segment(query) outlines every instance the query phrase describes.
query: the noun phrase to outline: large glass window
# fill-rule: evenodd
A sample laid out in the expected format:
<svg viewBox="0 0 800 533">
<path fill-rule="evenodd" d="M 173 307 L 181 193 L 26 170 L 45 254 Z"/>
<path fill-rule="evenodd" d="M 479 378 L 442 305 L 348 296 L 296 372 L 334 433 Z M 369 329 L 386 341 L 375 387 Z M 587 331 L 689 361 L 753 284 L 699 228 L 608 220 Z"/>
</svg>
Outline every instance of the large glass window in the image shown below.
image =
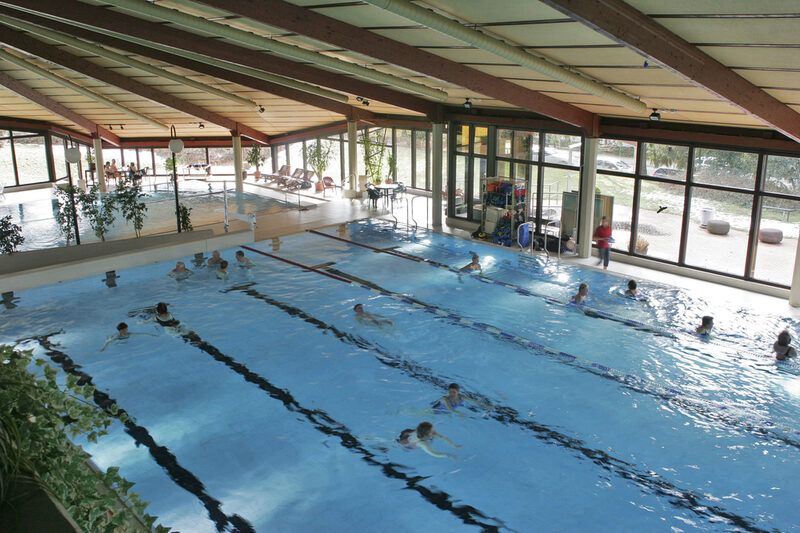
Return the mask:
<svg viewBox="0 0 800 533">
<path fill-rule="evenodd" d="M 139 163 L 137 160 L 137 153 L 136 149 L 126 148 L 122 150 L 122 156 L 125 167 L 129 167 L 130 163 L 134 163 L 138 169 L 139 167 Z"/>
<path fill-rule="evenodd" d="M 596 168 L 599 172 L 605 170 L 630 174 L 635 173 L 638 142 L 634 141 L 628 141 L 609 139 L 600 139 L 598 145 L 597 163 Z"/>
<path fill-rule="evenodd" d="M 415 130 L 415 174 L 414 187 L 423 189 L 429 187 L 430 179 L 428 173 L 429 166 L 428 145 L 427 138 L 428 132 L 419 130 Z"/>
<path fill-rule="evenodd" d="M 0 139 L 0 184 L 7 187 L 14 186 L 16 185 L 16 177 L 12 149 L 12 141 L 9 137 L 4 139 Z"/>
<path fill-rule="evenodd" d="M 18 137 L 14 136 L 14 147 L 16 159 L 19 185 L 47 182 L 50 178 L 47 166 L 47 160 L 45 140 L 44 136 L 34 136 Z"/>
<path fill-rule="evenodd" d="M 554 220 L 560 220 L 561 229 L 565 234 L 576 235 L 578 223 L 579 187 L 579 176 L 578 171 L 549 167 L 545 167 L 544 171 L 541 203 L 543 223 Z"/>
<path fill-rule="evenodd" d="M 751 273 L 753 278 L 783 285 L 791 285 L 795 260 L 800 219 L 800 201 L 780 198 L 774 198 L 764 197 L 762 202 L 756 252 Z"/>
<path fill-rule="evenodd" d="M 396 132 L 396 152 L 397 180 L 402 183 L 410 185 L 412 182 L 412 148 L 411 130 L 399 129 Z"/>
<path fill-rule="evenodd" d="M 544 159 L 545 163 L 563 165 L 580 166 L 582 154 L 581 145 L 581 138 L 577 136 L 553 134 L 545 134 L 545 155 Z"/>
<path fill-rule="evenodd" d="M 455 156 L 455 186 L 453 206 L 448 211 L 449 216 L 455 216 L 466 217 L 467 204 L 465 192 L 467 184 L 467 173 L 468 169 L 467 162 L 467 156 L 461 155 Z"/>
<path fill-rule="evenodd" d="M 595 208 L 596 214 L 608 216 L 610 210 L 610 218 L 612 225 L 612 235 L 615 241 L 611 247 L 616 250 L 630 251 L 630 241 L 633 205 L 634 188 L 635 180 L 630 177 L 615 176 L 598 173 L 596 181 L 597 198 Z"/>
<path fill-rule="evenodd" d="M 171 161 L 172 155 L 171 151 L 167 148 L 157 148 L 153 150 L 156 163 L 156 173 L 160 175 L 171 175 L 172 173 Z M 169 160 L 169 170 L 167 167 L 167 160 Z M 176 157 L 176 163 L 179 164 L 179 163 Z"/>
<path fill-rule="evenodd" d="M 755 178 L 758 159 L 758 154 L 721 150 L 715 150 L 699 148 L 694 150 L 693 165 L 693 182 L 746 189 L 753 189 L 755 184 Z"/>
<path fill-rule="evenodd" d="M 685 181 L 688 159 L 688 147 L 662 144 L 648 143 L 644 145 L 646 173 L 649 176 L 658 177 L 668 179 Z"/>
<path fill-rule="evenodd" d="M 800 158 L 772 155 L 766 156 L 766 166 L 764 186 L 765 191 L 796 196 L 800 196 Z"/>
<path fill-rule="evenodd" d="M 305 169 L 305 163 L 303 155 L 303 142 L 296 142 L 288 145 L 289 161 L 294 169 L 300 168 Z"/>
<path fill-rule="evenodd" d="M 285 165 L 288 165 L 286 147 L 285 145 L 279 145 L 275 147 L 276 149 L 276 160 L 277 168 L 279 169 Z"/>
<path fill-rule="evenodd" d="M 208 149 L 209 161 L 214 175 L 234 175 L 234 168 L 233 147 L 215 147 Z M 269 165 L 265 165 L 266 170 L 271 171 L 272 167 Z M 262 153 L 266 152 L 268 153 L 272 152 L 268 149 L 266 150 L 262 150 Z"/>
<path fill-rule="evenodd" d="M 635 244 L 635 253 L 676 262 L 679 258 L 682 222 L 685 199 L 685 186 L 678 184 L 671 184 L 646 180 L 641 181 L 641 195 L 638 213 L 638 232 Z"/>
<path fill-rule="evenodd" d="M 740 275 L 744 273 L 751 219 L 753 195 L 697 187 L 693 188 L 685 263 L 690 265 L 726 273 Z"/>
<path fill-rule="evenodd" d="M 66 162 L 66 156 L 65 152 L 66 148 L 65 143 L 65 139 L 55 136 L 51 137 L 51 151 L 54 164 L 55 178 L 60 179 L 68 175 L 68 166 Z"/>
</svg>

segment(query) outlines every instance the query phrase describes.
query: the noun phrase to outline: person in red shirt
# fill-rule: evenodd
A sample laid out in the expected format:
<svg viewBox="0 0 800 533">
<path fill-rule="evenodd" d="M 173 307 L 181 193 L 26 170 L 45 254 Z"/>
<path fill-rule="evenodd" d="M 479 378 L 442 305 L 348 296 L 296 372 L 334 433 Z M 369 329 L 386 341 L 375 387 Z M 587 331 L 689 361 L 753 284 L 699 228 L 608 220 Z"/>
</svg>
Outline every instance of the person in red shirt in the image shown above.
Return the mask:
<svg viewBox="0 0 800 533">
<path fill-rule="evenodd" d="M 596 242 L 600 260 L 598 266 L 601 262 L 605 271 L 608 267 L 610 256 L 610 242 L 612 230 L 607 217 L 603 216 L 601 220 L 601 225 L 595 230 L 593 238 Z"/>
</svg>

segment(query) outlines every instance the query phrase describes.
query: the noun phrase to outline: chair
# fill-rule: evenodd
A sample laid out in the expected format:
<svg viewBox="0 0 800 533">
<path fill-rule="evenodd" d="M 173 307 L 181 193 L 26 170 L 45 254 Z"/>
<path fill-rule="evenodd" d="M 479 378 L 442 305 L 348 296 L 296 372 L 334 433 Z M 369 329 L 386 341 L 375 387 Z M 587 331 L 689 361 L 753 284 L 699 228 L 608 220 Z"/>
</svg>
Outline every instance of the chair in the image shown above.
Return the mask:
<svg viewBox="0 0 800 533">
<path fill-rule="evenodd" d="M 397 183 L 397 187 L 391 191 L 390 198 L 391 203 L 394 204 L 395 201 L 399 201 L 404 200 L 406 191 L 406 187 L 401 183 Z"/>
<path fill-rule="evenodd" d="M 373 208 L 377 208 L 377 202 L 381 197 L 381 193 L 377 190 L 373 184 L 369 183 L 366 186 L 366 190 L 368 195 L 368 199 L 372 202 Z"/>
<path fill-rule="evenodd" d="M 336 185 L 333 179 L 328 176 L 322 177 L 323 191 L 323 196 L 325 196 L 327 189 L 334 189 L 334 193 L 336 188 L 343 188 L 339 185 Z"/>
<path fill-rule="evenodd" d="M 265 182 L 270 181 L 276 181 L 287 176 L 289 173 L 290 168 L 289 165 L 282 165 L 279 170 L 276 174 L 261 174 Z"/>
</svg>

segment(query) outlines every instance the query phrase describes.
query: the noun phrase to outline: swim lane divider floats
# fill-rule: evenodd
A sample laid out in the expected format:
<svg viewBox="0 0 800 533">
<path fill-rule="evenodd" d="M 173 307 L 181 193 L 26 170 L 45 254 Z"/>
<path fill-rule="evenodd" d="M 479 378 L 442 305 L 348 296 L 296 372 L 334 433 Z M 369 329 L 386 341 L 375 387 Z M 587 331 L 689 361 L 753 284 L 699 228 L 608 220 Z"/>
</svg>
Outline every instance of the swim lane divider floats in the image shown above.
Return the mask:
<svg viewBox="0 0 800 533">
<path fill-rule="evenodd" d="M 119 419 L 123 413 L 125 431 L 133 438 L 137 446 L 144 445 L 158 465 L 162 467 L 176 484 L 198 498 L 208 512 L 210 518 L 215 524 L 218 531 L 232 531 L 236 533 L 256 533 L 249 522 L 237 514 L 228 515 L 223 512 L 220 501 L 210 496 L 201 481 L 192 473 L 179 464 L 176 457 L 168 448 L 157 443 L 146 428 L 137 424 L 124 409 L 112 407 L 119 404 L 106 393 L 97 389 L 92 376 L 83 371 L 65 352 L 56 349 L 57 344 L 52 342 L 49 337 L 62 333 L 64 330 L 18 340 L 18 344 L 30 340 L 38 342 L 51 360 L 60 366 L 65 373 L 78 377 L 78 384 L 94 386 L 93 401 L 107 416 Z"/>
<path fill-rule="evenodd" d="M 536 439 L 571 450 L 609 472 L 666 498 L 674 507 L 686 509 L 712 522 L 727 521 L 748 531 L 759 532 L 765 531 L 752 524 L 748 518 L 728 511 L 718 506 L 704 502 L 705 495 L 682 489 L 651 472 L 639 470 L 631 463 L 611 455 L 604 450 L 588 448 L 580 439 L 563 434 L 552 428 L 529 419 L 525 419 L 512 407 L 495 404 L 482 394 L 471 392 L 472 396 L 492 408 L 489 417 L 503 424 L 512 424 L 532 432 Z M 256 283 L 248 283 L 223 289 L 222 293 L 241 292 L 262 301 L 310 324 L 324 333 L 330 332 L 341 342 L 374 352 L 380 363 L 395 369 L 419 381 L 431 384 L 440 389 L 445 389 L 454 379 L 435 375 L 430 369 L 393 354 L 380 346 L 361 337 L 347 333 L 310 315 L 301 309 L 258 292 L 253 287 Z"/>
<path fill-rule="evenodd" d="M 535 293 L 520 286 L 497 280 L 474 272 L 462 271 L 455 267 L 395 250 L 386 250 L 328 234 L 315 230 L 305 230 L 310 233 L 346 243 L 420 263 L 428 264 L 433 267 L 451 271 L 460 275 L 470 276 L 481 282 L 510 288 L 520 295 L 542 298 L 549 303 L 563 307 L 571 305 L 549 296 Z M 674 334 L 662 328 L 657 328 L 647 324 L 593 308 L 587 305 L 575 306 L 586 315 L 615 321 L 641 330 L 668 337 L 675 338 Z"/>
<path fill-rule="evenodd" d="M 270 257 L 295 266 L 324 275 L 416 307 L 427 312 L 444 318 L 458 325 L 490 334 L 501 340 L 544 353 L 564 363 L 569 364 L 603 377 L 614 380 L 635 391 L 656 396 L 662 399 L 675 402 L 694 411 L 761 437 L 774 439 L 800 449 L 800 442 L 779 433 L 794 436 L 800 436 L 800 430 L 784 425 L 778 425 L 767 419 L 761 418 L 749 421 L 742 416 L 736 416 L 734 410 L 721 402 L 696 399 L 678 389 L 619 370 L 536 342 L 526 338 L 514 335 L 486 323 L 471 320 L 404 295 L 389 291 L 372 283 L 359 280 L 338 270 L 336 275 L 283 258 L 246 246 L 241 246 L 249 251 Z"/>
<path fill-rule="evenodd" d="M 440 490 L 427 487 L 420 483 L 427 478 L 420 476 L 410 476 L 400 471 L 394 463 L 382 461 L 359 441 L 344 424 L 338 422 L 321 409 L 310 409 L 301 405 L 288 390 L 277 387 L 264 377 L 252 371 L 245 365 L 237 361 L 203 339 L 194 330 L 179 335 L 185 342 L 207 354 L 265 392 L 272 398 L 281 402 L 288 411 L 301 414 L 317 430 L 329 436 L 337 437 L 343 447 L 359 455 L 369 465 L 379 467 L 386 477 L 404 481 L 407 489 L 415 490 L 428 502 L 440 509 L 451 513 L 461 519 L 465 524 L 480 526 L 486 532 L 497 532 L 506 525 L 500 520 L 489 516 L 472 506 L 454 503 L 450 495 Z M 128 315 L 145 317 L 147 311 L 156 312 L 151 308 L 142 314 L 142 310 L 133 311 Z M 256 284 L 249 283 L 242 286 L 237 286 L 238 291 Z M 328 276 L 341 281 L 346 280 L 330 275 Z M 326 274 L 313 268 L 308 268 L 321 274 Z M 228 289 L 220 292 L 229 292 L 234 289 Z M 296 313 L 303 313 L 299 310 L 291 310 Z"/>
</svg>

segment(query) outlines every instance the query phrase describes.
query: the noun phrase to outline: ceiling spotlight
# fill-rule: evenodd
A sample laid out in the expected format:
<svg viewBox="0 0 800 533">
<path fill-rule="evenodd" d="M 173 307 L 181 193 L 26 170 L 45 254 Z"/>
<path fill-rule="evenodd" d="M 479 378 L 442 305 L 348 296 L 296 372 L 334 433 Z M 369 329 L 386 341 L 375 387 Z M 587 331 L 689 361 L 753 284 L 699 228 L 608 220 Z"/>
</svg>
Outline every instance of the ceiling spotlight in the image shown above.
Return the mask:
<svg viewBox="0 0 800 533">
<path fill-rule="evenodd" d="M 113 130 L 113 126 L 111 124 L 107 124 L 107 127 L 109 131 Z"/>
<path fill-rule="evenodd" d="M 259 105 L 258 109 L 259 113 L 263 113 L 265 112 L 265 108 L 263 106 Z"/>
<path fill-rule="evenodd" d="M 658 112 L 658 110 L 654 108 L 652 113 L 648 116 L 651 121 L 660 121 L 661 117 L 661 116 Z"/>
<path fill-rule="evenodd" d="M 124 130 L 124 125 L 122 124 L 120 124 L 119 127 L 121 130 Z"/>
<path fill-rule="evenodd" d="M 362 103 L 365 106 L 369 106 L 370 104 L 369 100 L 363 97 L 358 96 L 356 99 L 357 101 Z"/>
<path fill-rule="evenodd" d="M 464 103 L 463 106 L 466 110 L 470 110 L 472 106 L 472 104 L 470 100 L 470 98 L 466 98 Z"/>
<path fill-rule="evenodd" d="M 204 129 L 205 125 L 204 127 L 204 123 L 200 122 L 199 124 L 199 128 L 202 129 Z"/>
</svg>

